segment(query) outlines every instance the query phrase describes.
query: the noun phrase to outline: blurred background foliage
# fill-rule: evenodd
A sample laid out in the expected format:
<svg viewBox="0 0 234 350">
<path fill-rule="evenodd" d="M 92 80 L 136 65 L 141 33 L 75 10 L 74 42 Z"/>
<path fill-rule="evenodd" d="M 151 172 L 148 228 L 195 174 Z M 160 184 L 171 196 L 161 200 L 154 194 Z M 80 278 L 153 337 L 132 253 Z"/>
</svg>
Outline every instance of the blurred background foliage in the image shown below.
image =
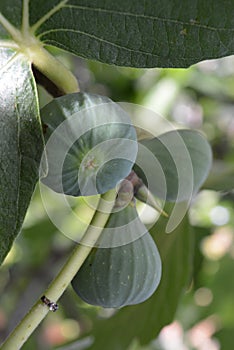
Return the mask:
<svg viewBox="0 0 234 350">
<path fill-rule="evenodd" d="M 195 199 L 189 211 L 189 215 L 195 247 L 191 256 L 193 269 L 186 289 L 180 299 L 174 321 L 163 328 L 157 337 L 157 323 L 151 337 L 154 341 L 141 346 L 137 338 L 133 338 L 127 349 L 123 348 L 116 344 L 115 350 L 228 350 L 233 348 L 234 326 L 234 210 L 233 202 L 234 194 L 234 57 L 203 62 L 186 69 L 139 69 L 121 68 L 83 60 L 57 52 L 62 61 L 72 69 L 78 78 L 81 90 L 108 96 L 115 101 L 131 102 L 149 108 L 162 115 L 177 126 L 198 129 L 204 132 L 212 146 L 214 158 L 212 171 L 202 190 Z M 22 317 L 29 308 L 38 298 L 63 264 L 75 243 L 59 231 L 48 218 L 42 202 L 39 189 L 37 187 L 23 229 L 0 271 L 0 332 L 2 340 Z M 70 287 L 59 301 L 59 312 L 49 314 L 30 339 L 24 346 L 23 350 L 39 349 L 76 350 L 89 348 L 92 341 L 92 328 L 96 319 L 110 317 L 114 311 L 92 307 L 79 300 Z M 48 194 L 48 204 L 53 212 L 59 219 L 65 231 L 68 227 L 77 235 L 82 234 L 92 215 L 82 199 L 71 199 L 71 205 L 81 218 L 85 218 L 79 227 L 75 226 L 69 216 L 62 216 L 60 202 Z M 39 86 L 39 92 L 41 107 L 52 98 Z M 115 332 L 115 323 L 111 323 L 114 327 L 102 332 L 104 338 L 112 337 Z M 148 331 L 147 323 L 141 323 L 143 333 Z M 167 310 L 169 300 L 162 306 Z M 170 295 L 173 299 L 173 286 L 169 286 L 172 290 Z M 183 251 L 183 239 L 180 247 Z M 182 237 L 187 232 L 181 232 Z M 128 333 L 128 323 L 125 328 Z M 95 349 L 102 349 L 97 345 Z"/>
</svg>

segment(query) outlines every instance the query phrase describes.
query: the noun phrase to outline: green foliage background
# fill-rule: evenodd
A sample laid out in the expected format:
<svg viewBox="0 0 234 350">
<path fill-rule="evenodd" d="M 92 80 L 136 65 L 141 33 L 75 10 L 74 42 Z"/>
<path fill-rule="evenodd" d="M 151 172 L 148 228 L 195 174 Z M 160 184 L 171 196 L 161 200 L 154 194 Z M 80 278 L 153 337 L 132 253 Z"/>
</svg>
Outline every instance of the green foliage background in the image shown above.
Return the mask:
<svg viewBox="0 0 234 350">
<path fill-rule="evenodd" d="M 78 75 L 81 90 L 107 96 L 116 101 L 130 102 L 151 108 L 176 125 L 199 129 L 205 133 L 212 146 L 214 154 L 214 165 L 201 193 L 195 199 L 188 216 L 170 236 L 164 233 L 165 220 L 161 219 L 151 232 L 158 245 L 163 261 L 163 277 L 159 289 L 149 300 L 140 305 L 124 309 L 117 313 L 88 306 L 77 298 L 70 287 L 61 299 L 59 311 L 48 316 L 24 346 L 22 350 L 43 349 L 77 350 L 86 348 L 96 350 L 170 350 L 171 343 L 179 349 L 231 349 L 234 328 L 233 297 L 234 288 L 233 281 L 234 237 L 233 225 L 234 139 L 233 107 L 234 95 L 234 57 L 201 63 L 188 69 L 149 69 L 119 68 L 63 55 L 50 46 L 61 48 L 85 58 L 123 66 L 148 67 L 185 67 L 207 58 L 228 56 L 233 53 L 233 5 L 231 1 L 158 1 L 156 7 L 152 1 L 63 0 L 39 1 L 1 0 L 0 5 L 1 70 L 0 83 L 0 114 L 1 120 L 0 137 L 1 183 L 0 206 L 1 210 L 0 233 L 2 241 L 0 259 L 3 259 L 20 227 L 37 178 L 37 169 L 42 145 L 37 95 L 30 65 L 25 58 L 25 39 L 34 40 L 33 34 L 46 45 Z M 1 341 L 6 336 L 39 297 L 60 268 L 74 244 L 71 240 L 62 235 L 50 221 L 44 208 L 37 187 L 21 233 L 0 270 L 0 323 Z M 62 217 L 60 203 L 50 198 L 48 203 L 62 221 L 65 230 L 73 225 L 70 217 Z M 71 205 L 86 218 L 90 216 L 82 199 L 76 199 Z M 51 98 L 41 87 L 39 93 L 40 107 L 49 102 Z M 32 60 L 38 69 L 40 61 L 35 54 Z M 11 99 L 10 104 L 5 104 L 7 91 Z M 81 233 L 83 227 L 75 227 L 76 234 Z M 160 329 L 173 321 L 175 315 L 176 320 L 167 328 Z M 5 22 L 6 17 L 16 28 Z M 16 43 L 24 50 L 19 52 Z M 7 40 L 12 36 L 15 42 Z"/>
<path fill-rule="evenodd" d="M 176 315 L 176 322 L 172 326 L 181 342 L 177 349 L 200 349 L 199 344 L 194 343 L 194 335 L 197 329 L 212 329 L 203 340 L 203 344 L 220 343 L 220 349 L 230 349 L 234 327 L 233 306 L 234 287 L 233 282 L 234 236 L 233 225 L 234 219 L 233 196 L 234 162 L 234 131 L 233 116 L 234 86 L 234 57 L 201 63 L 188 69 L 160 69 L 142 70 L 114 67 L 63 55 L 59 57 L 77 73 L 82 90 L 106 95 L 117 101 L 126 101 L 140 104 L 157 110 L 174 123 L 204 131 L 212 145 L 214 156 L 214 165 L 211 174 L 191 209 L 189 214 L 192 230 L 184 222 L 178 229 L 178 251 L 173 241 L 177 237 L 165 234 L 160 224 L 153 229 L 153 234 L 162 250 L 162 240 L 172 246 L 168 256 L 172 262 L 164 266 L 162 285 L 167 281 L 168 285 L 160 295 L 160 288 L 149 301 L 141 305 L 123 309 L 110 320 L 99 319 L 109 317 L 111 313 L 87 305 L 78 299 L 70 287 L 60 301 L 60 310 L 55 314 L 50 314 L 25 345 L 22 350 L 41 349 L 74 349 L 65 344 L 75 342 L 75 349 L 84 349 L 90 338 L 80 339 L 91 334 L 97 335 L 97 341 L 91 349 L 156 350 L 169 350 L 170 338 L 166 338 L 166 329 L 157 336 L 160 327 L 172 321 L 171 314 L 176 308 L 176 301 L 181 292 L 176 290 L 179 283 L 184 289 Z M 23 229 L 0 272 L 0 331 L 3 338 L 40 295 L 62 265 L 73 245 L 72 241 L 63 236 L 51 223 L 43 207 L 38 190 L 36 190 Z M 49 95 L 40 87 L 40 100 L 42 105 L 50 100 Z M 187 239 L 194 239 L 193 253 L 188 251 Z M 75 204 L 78 210 L 84 210 L 82 200 L 78 198 Z M 58 203 L 51 202 L 51 206 L 61 215 Z M 179 270 L 184 264 L 188 267 L 187 274 Z M 64 218 L 64 227 L 71 224 L 68 218 Z M 166 249 L 161 251 L 162 257 Z"/>
</svg>

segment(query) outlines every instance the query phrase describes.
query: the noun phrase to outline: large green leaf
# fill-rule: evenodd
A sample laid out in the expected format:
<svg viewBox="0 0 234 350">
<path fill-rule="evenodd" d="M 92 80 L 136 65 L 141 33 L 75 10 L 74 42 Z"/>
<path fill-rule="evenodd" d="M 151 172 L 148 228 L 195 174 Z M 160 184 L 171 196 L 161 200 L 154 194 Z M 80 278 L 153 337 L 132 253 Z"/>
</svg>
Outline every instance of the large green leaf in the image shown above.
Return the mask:
<svg viewBox="0 0 234 350">
<path fill-rule="evenodd" d="M 176 0 L 172 1 L 161 0 L 157 1 L 151 0 L 146 1 L 138 0 L 133 1 L 117 0 L 35 0 L 1 0 L 0 7 L 0 12 L 13 24 L 20 28 L 21 17 L 32 26 L 30 33 L 36 36 L 46 45 L 55 46 L 85 58 L 94 59 L 111 64 L 140 67 L 185 67 L 202 60 L 230 55 L 234 53 L 233 27 L 234 9 L 232 1 L 228 0 L 220 1 L 205 1 L 201 0 L 189 1 Z M 0 28 L 0 34 L 4 30 Z"/>
<path fill-rule="evenodd" d="M 163 274 L 159 287 L 152 297 L 145 302 L 135 306 L 126 307 L 115 314 L 112 318 L 104 320 L 99 319 L 96 323 L 92 334 L 95 339 L 93 345 L 89 348 L 95 350 L 108 349 L 117 350 L 126 348 L 134 338 L 138 338 L 140 342 L 144 344 L 155 338 L 163 326 L 171 322 L 173 319 L 177 306 L 181 294 L 188 282 L 192 258 L 191 250 L 193 249 L 193 240 L 188 227 L 188 223 L 186 218 L 174 232 L 169 235 L 165 234 L 165 219 L 161 218 L 151 231 L 157 244 L 162 260 L 162 268 Z"/>
<path fill-rule="evenodd" d="M 38 177 L 38 168 L 43 145 L 42 140 L 40 124 L 38 115 L 37 94 L 34 80 L 31 71 L 30 66 L 23 55 L 17 54 L 10 50 L 6 49 L 0 51 L 0 264 L 9 250 L 13 241 L 20 229 Z"/>
</svg>

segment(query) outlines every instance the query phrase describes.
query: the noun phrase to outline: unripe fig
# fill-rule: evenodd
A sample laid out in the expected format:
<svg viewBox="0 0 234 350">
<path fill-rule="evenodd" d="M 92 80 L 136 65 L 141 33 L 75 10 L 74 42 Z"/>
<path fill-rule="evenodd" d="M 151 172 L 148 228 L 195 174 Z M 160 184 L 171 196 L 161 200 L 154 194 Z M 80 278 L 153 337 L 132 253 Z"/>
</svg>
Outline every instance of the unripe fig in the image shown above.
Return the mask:
<svg viewBox="0 0 234 350">
<path fill-rule="evenodd" d="M 178 202 L 190 200 L 198 191 L 208 176 L 212 162 L 212 153 L 210 145 L 204 136 L 199 132 L 195 130 L 189 130 L 184 129 L 180 130 L 172 130 L 161 135 L 156 138 L 141 140 L 136 164 L 144 164 L 144 169 L 141 169 L 139 166 L 135 165 L 134 169 L 138 176 L 143 180 L 144 184 L 148 184 L 148 187 L 151 193 L 164 200 Z M 154 159 L 154 172 L 152 172 L 152 159 Z M 154 181 L 154 176 L 157 176 L 157 181 Z"/>
<path fill-rule="evenodd" d="M 120 308 L 129 305 L 141 303 L 150 297 L 154 292 L 159 284 L 161 276 L 161 260 L 155 243 L 145 227 L 145 233 L 138 238 L 124 245 L 106 248 L 93 248 L 90 254 L 73 280 L 72 285 L 76 293 L 86 302 L 93 305 L 97 305 L 106 308 Z M 121 216 L 125 218 L 122 222 L 126 221 L 126 217 L 133 218 L 136 214 L 136 209 L 130 205 L 119 212 L 111 214 L 107 227 L 114 227 L 114 224 L 121 221 Z M 136 238 L 136 232 L 131 232 L 126 229 L 126 234 Z M 142 229 L 143 224 L 139 225 L 136 223 L 133 227 Z"/>
<path fill-rule="evenodd" d="M 135 130 L 127 113 L 118 105 L 106 97 L 84 93 L 76 93 L 63 96 L 53 100 L 41 110 L 41 114 L 42 120 L 45 126 L 45 139 L 47 142 L 42 164 L 41 181 L 56 192 L 74 196 L 84 196 L 102 194 L 115 187 L 117 183 L 128 175 L 135 161 L 138 147 Z"/>
</svg>

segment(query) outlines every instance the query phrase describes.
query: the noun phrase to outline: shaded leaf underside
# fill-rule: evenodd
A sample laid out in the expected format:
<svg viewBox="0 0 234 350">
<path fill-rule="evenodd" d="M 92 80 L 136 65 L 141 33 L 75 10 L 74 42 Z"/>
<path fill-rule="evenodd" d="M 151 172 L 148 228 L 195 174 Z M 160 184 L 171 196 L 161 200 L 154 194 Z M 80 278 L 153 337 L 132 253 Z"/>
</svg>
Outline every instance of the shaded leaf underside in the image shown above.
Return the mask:
<svg viewBox="0 0 234 350">
<path fill-rule="evenodd" d="M 23 1 L 24 6 L 20 0 L 2 0 L 0 6 L 0 10 L 6 18 L 20 28 L 22 8 L 25 16 L 37 37 L 46 45 L 55 46 L 85 58 L 93 59 L 112 64 L 139 67 L 186 67 L 192 64 L 205 59 L 221 57 L 233 54 L 234 50 L 234 8 L 232 2 L 228 0 L 222 1 L 205 1 L 201 0 L 189 1 L 167 1 L 161 0 L 157 1 L 151 0 L 146 1 L 138 0 L 134 1 L 96 0 L 65 0 L 61 1 L 55 0 Z"/>
</svg>

